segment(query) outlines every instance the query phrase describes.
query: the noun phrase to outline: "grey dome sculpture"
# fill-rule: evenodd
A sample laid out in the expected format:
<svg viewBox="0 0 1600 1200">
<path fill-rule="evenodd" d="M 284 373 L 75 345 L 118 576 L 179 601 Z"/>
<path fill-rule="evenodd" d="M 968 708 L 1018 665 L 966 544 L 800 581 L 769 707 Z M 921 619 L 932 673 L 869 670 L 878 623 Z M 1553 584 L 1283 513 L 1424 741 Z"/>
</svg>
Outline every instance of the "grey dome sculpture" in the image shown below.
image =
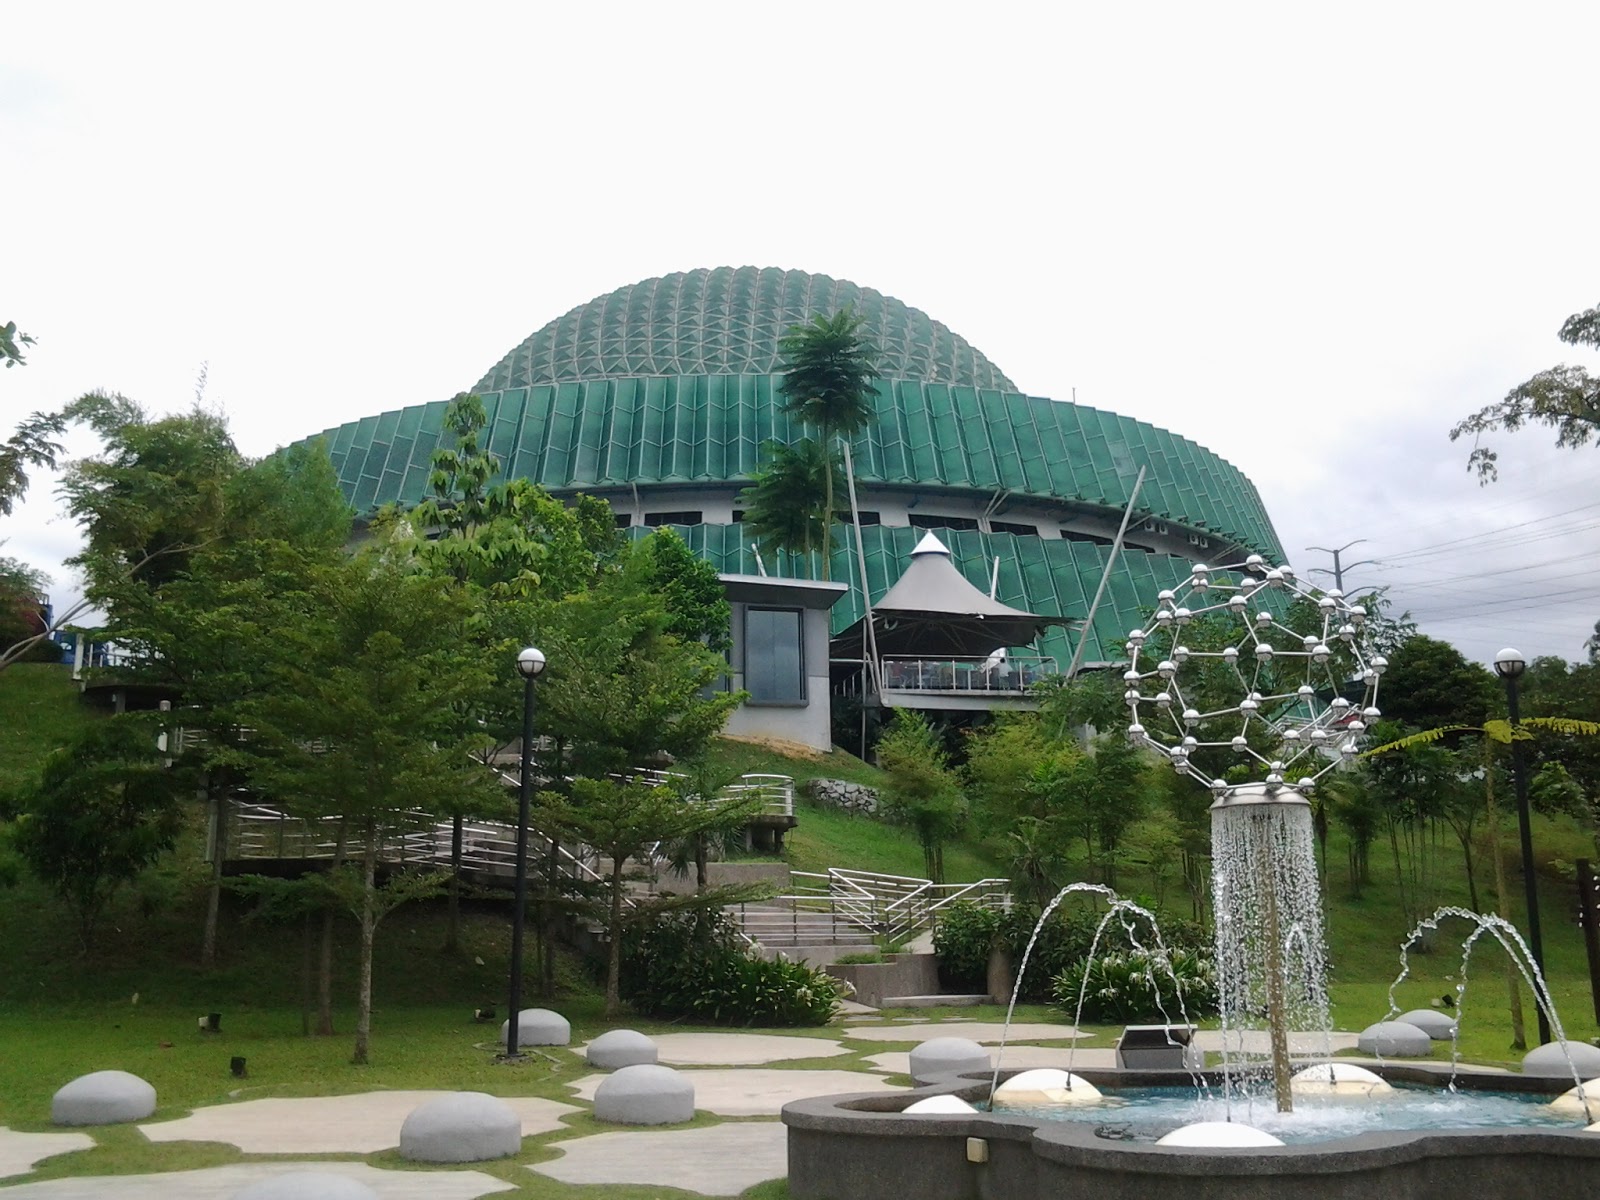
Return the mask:
<svg viewBox="0 0 1600 1200">
<path fill-rule="evenodd" d="M 695 1113 L 695 1096 L 692 1082 L 678 1071 L 665 1066 L 642 1064 L 621 1068 L 600 1083 L 594 1096 L 594 1115 L 598 1120 L 633 1125 L 660 1125 L 690 1121 Z"/>
<path fill-rule="evenodd" d="M 586 1049 L 586 1060 L 589 1065 L 604 1070 L 614 1070 L 628 1066 L 655 1064 L 658 1060 L 659 1052 L 656 1043 L 644 1034 L 630 1029 L 619 1029 L 606 1032 L 590 1042 Z"/>
<path fill-rule="evenodd" d="M 320 1171 L 301 1170 L 287 1172 L 249 1185 L 233 1194 L 231 1200 L 378 1200 L 378 1194 L 364 1183 L 346 1176 Z"/>
<path fill-rule="evenodd" d="M 954 1072 L 987 1071 L 993 1067 L 989 1052 L 981 1045 L 971 1040 L 957 1037 L 941 1037 L 924 1041 L 909 1053 L 909 1073 L 916 1083 L 925 1084 L 942 1075 Z"/>
<path fill-rule="evenodd" d="M 521 1009 L 518 1024 L 518 1046 L 569 1045 L 571 1040 L 570 1022 L 559 1014 L 544 1008 Z M 509 1021 L 501 1023 L 499 1042 L 504 1045 L 507 1037 Z"/>
<path fill-rule="evenodd" d="M 1587 1043 L 1568 1040 L 1564 1042 L 1553 1042 L 1537 1047 L 1525 1056 L 1522 1066 L 1523 1074 L 1571 1079 L 1575 1069 L 1580 1080 L 1586 1080 L 1600 1076 L 1600 1049 Z"/>
<path fill-rule="evenodd" d="M 118 1070 L 104 1070 L 78 1077 L 59 1089 L 52 1098 L 51 1121 L 59 1125 L 83 1126 L 123 1123 L 141 1120 L 154 1114 L 157 1101 L 155 1088 L 137 1075 Z"/>
<path fill-rule="evenodd" d="M 501 1100 L 480 1092 L 457 1092 L 438 1097 L 419 1106 L 408 1115 L 401 1128 L 399 1152 L 402 1157 L 412 1161 L 439 1163 L 475 1162 L 511 1156 L 520 1152 L 522 1135 L 521 1121 L 516 1112 Z"/>
<path fill-rule="evenodd" d="M 1399 1021 L 1385 1021 L 1371 1025 L 1360 1034 L 1357 1048 L 1363 1053 L 1381 1057 L 1426 1057 L 1432 1054 L 1432 1040 L 1428 1033 L 1414 1025 Z"/>
<path fill-rule="evenodd" d="M 1444 1012 L 1432 1009 L 1418 1009 L 1401 1014 L 1396 1020 L 1413 1025 L 1423 1030 L 1435 1041 L 1448 1041 L 1454 1037 L 1457 1026 L 1456 1019 Z"/>
</svg>

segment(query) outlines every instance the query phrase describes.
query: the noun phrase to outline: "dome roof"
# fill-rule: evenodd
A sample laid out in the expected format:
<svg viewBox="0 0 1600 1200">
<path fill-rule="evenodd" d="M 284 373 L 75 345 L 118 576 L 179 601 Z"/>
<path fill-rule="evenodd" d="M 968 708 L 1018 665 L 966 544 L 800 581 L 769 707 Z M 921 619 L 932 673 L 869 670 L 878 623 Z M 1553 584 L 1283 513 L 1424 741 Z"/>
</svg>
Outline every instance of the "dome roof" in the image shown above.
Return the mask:
<svg viewBox="0 0 1600 1200">
<path fill-rule="evenodd" d="M 773 374 L 779 371 L 778 340 L 794 325 L 848 306 L 865 318 L 864 331 L 882 349 L 882 376 L 1014 392 L 1016 386 L 970 343 L 923 312 L 874 290 L 825 276 L 775 268 L 723 267 L 670 274 L 618 289 L 566 312 L 515 347 L 474 385 L 479 393 L 518 387 L 614 377 Z"/>
</svg>

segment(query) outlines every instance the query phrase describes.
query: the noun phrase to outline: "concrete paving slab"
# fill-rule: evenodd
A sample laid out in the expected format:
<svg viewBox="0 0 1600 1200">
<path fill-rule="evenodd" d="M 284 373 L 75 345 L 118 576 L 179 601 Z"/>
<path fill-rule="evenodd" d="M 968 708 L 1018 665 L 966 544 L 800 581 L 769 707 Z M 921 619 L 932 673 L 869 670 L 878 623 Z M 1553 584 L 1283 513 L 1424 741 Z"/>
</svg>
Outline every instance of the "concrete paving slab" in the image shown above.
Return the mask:
<svg viewBox="0 0 1600 1200">
<path fill-rule="evenodd" d="M 851 1000 L 839 1000 L 836 1005 L 836 1011 L 840 1014 L 846 1016 L 877 1015 L 879 1011 L 877 1008 Z"/>
<path fill-rule="evenodd" d="M 369 1186 L 382 1200 L 467 1200 L 513 1189 L 515 1185 L 474 1170 L 428 1171 L 391 1171 L 377 1169 L 362 1163 L 297 1161 L 292 1163 L 257 1163 L 157 1174 L 66 1178 L 26 1183 L 5 1189 L 6 1200 L 220 1200 L 250 1185 L 292 1171 L 314 1170 L 347 1176 Z"/>
<path fill-rule="evenodd" d="M 839 1070 L 793 1070 L 747 1068 L 743 1069 L 688 1069 L 679 1073 L 694 1084 L 696 1110 L 731 1117 L 778 1115 L 784 1104 L 794 1100 L 844 1093 L 875 1091 L 905 1091 L 903 1087 L 887 1085 L 881 1076 L 866 1072 Z M 581 1099 L 592 1101 L 597 1087 L 608 1075 L 596 1073 L 568 1083 Z"/>
<path fill-rule="evenodd" d="M 1072 1069 L 1103 1069 L 1116 1067 L 1116 1052 L 1107 1048 L 1065 1048 L 1007 1044 L 1000 1064 L 1004 1069 L 1061 1068 Z M 909 1075 L 909 1051 L 893 1051 L 869 1055 L 864 1059 L 880 1070 L 893 1074 Z M 995 1047 L 990 1047 L 991 1065 L 995 1059 Z"/>
<path fill-rule="evenodd" d="M 840 1031 L 848 1038 L 878 1041 L 917 1042 L 953 1034 L 949 1023 L 924 1023 L 920 1024 L 852 1027 Z M 1007 1042 L 1072 1040 L 1093 1035 L 1080 1035 L 1074 1026 L 1067 1024 L 1030 1023 L 1018 1022 L 1011 1026 Z M 999 1043 L 1002 1037 L 1003 1023 L 972 1020 L 959 1023 L 959 1036 L 984 1044 Z"/>
<path fill-rule="evenodd" d="M 24 1133 L 0 1127 L 0 1178 L 24 1174 L 31 1170 L 36 1163 L 52 1156 L 91 1148 L 96 1143 L 90 1135 L 83 1133 Z"/>
<path fill-rule="evenodd" d="M 248 1153 L 367 1153 L 398 1146 L 401 1126 L 411 1112 L 425 1102 L 449 1094 L 441 1090 L 395 1090 L 330 1097 L 258 1099 L 203 1108 L 177 1120 L 139 1126 L 151 1142 L 209 1141 L 229 1143 Z M 523 1137 L 562 1128 L 560 1116 L 580 1110 L 570 1105 L 535 1097 L 508 1097 L 503 1100 L 521 1117 Z"/>
<path fill-rule="evenodd" d="M 1360 1035 L 1352 1032 L 1335 1031 L 1327 1034 L 1320 1032 L 1291 1032 L 1288 1037 L 1290 1053 L 1297 1056 L 1320 1056 L 1326 1053 L 1356 1048 Z M 1227 1045 L 1232 1051 L 1265 1056 L 1271 1054 L 1270 1033 L 1264 1030 L 1229 1030 L 1227 1034 Z M 1194 1044 L 1203 1051 L 1219 1053 L 1224 1049 L 1224 1035 L 1222 1030 L 1199 1030 L 1194 1037 Z"/>
<path fill-rule="evenodd" d="M 735 1196 L 755 1184 L 787 1175 L 787 1143 L 785 1127 L 779 1122 L 745 1122 L 674 1131 L 609 1132 L 558 1142 L 554 1148 L 564 1151 L 562 1158 L 534 1165 L 529 1169 L 559 1181 L 576 1184 L 636 1184 L 675 1187 L 709 1196 Z"/>
<path fill-rule="evenodd" d="M 735 1033 L 700 1033 L 684 1032 L 653 1036 L 659 1050 L 658 1061 L 663 1064 L 721 1066 L 758 1065 L 778 1061 L 833 1057 L 853 1053 L 837 1040 L 805 1036 Z M 582 1055 L 587 1047 L 573 1047 L 574 1053 Z"/>
</svg>

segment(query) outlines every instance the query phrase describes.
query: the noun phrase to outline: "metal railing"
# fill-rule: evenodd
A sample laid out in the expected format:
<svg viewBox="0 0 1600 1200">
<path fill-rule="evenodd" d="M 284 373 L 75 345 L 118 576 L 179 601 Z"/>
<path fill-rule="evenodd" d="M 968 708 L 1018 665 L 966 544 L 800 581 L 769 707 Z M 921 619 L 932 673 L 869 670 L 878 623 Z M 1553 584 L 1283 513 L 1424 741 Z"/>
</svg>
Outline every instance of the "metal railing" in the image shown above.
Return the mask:
<svg viewBox="0 0 1600 1200">
<path fill-rule="evenodd" d="M 805 944 L 804 937 L 814 937 L 817 943 L 873 942 L 878 939 L 891 943 L 904 942 L 933 927 L 942 911 L 963 899 L 987 908 L 1001 909 L 1009 905 L 1009 882 L 995 877 L 964 884 L 936 884 L 927 879 L 837 868 L 821 873 L 792 871 L 790 892 L 758 905 L 739 907 L 740 928 L 753 940 L 771 945 L 767 938 L 779 937 L 788 945 Z"/>
<path fill-rule="evenodd" d="M 1061 674 L 1056 658 L 1044 656 L 991 656 L 985 657 L 922 658 L 904 657 L 886 657 L 881 660 L 882 685 L 885 690 L 893 690 L 1016 695 L 1026 693 L 1040 680 Z"/>
</svg>

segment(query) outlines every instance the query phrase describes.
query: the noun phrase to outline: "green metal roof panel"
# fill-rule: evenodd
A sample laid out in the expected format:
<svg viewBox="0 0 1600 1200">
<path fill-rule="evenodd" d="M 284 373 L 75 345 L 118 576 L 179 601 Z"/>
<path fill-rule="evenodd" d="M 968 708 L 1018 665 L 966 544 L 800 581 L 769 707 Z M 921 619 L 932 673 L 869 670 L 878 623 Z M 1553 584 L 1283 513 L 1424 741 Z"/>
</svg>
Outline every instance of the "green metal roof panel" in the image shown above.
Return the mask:
<svg viewBox="0 0 1600 1200">
<path fill-rule="evenodd" d="M 981 492 L 1009 489 L 1016 500 L 1031 497 L 1119 509 L 1126 504 L 1140 464 L 1150 468 L 1138 507 L 1281 558 L 1281 548 L 1254 487 L 1237 469 L 1202 446 L 1132 418 L 1038 397 L 896 379 L 880 386 L 876 423 L 854 443 L 859 480 L 865 486 L 919 484 Z M 797 430 L 780 408 L 775 376 L 683 377 L 594 380 L 487 393 L 487 447 L 501 458 L 505 476 L 530 478 L 554 491 L 667 482 L 744 483 L 760 465 L 759 446 L 768 439 L 788 440 Z M 425 489 L 428 460 L 440 441 L 444 403 L 356 421 L 325 433 L 341 484 L 359 511 L 394 501 L 414 503 Z M 413 429 L 416 438 L 386 445 L 382 431 Z"/>
<path fill-rule="evenodd" d="M 637 376 L 766 375 L 779 369 L 778 341 L 791 326 L 848 307 L 864 319 L 864 332 L 881 348 L 883 377 L 960 383 L 1010 392 L 1016 388 L 977 348 L 926 314 L 878 291 L 824 275 L 772 268 L 726 267 L 677 273 L 626 286 L 577 307 L 538 330 L 512 350 L 474 385 L 479 393 L 512 387 Z"/>
</svg>

